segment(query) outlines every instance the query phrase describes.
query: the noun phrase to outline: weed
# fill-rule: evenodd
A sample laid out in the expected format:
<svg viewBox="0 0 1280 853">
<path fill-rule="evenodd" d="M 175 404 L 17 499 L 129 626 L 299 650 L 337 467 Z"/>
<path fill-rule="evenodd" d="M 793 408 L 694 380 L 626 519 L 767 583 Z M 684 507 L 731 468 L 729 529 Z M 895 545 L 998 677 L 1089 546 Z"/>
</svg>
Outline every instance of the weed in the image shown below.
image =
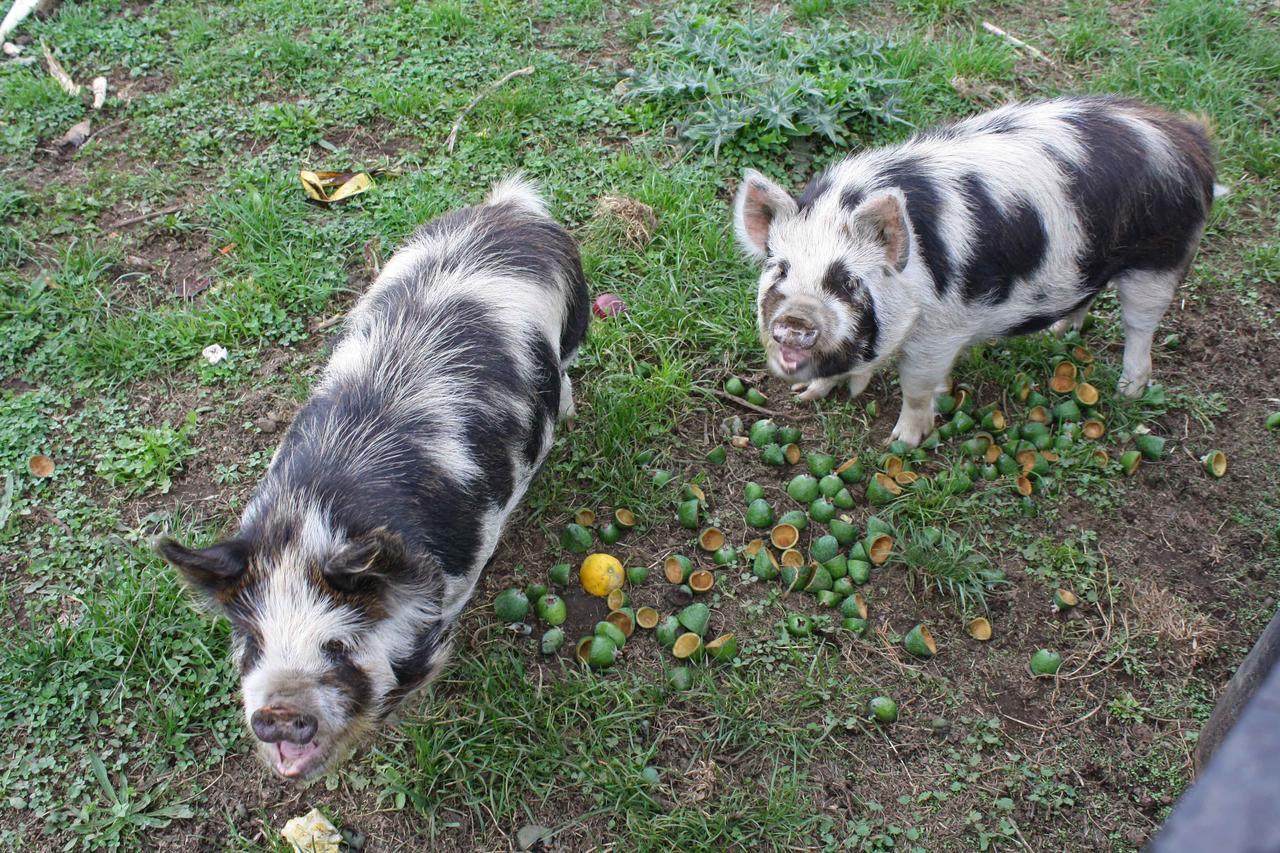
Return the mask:
<svg viewBox="0 0 1280 853">
<path fill-rule="evenodd" d="M 185 461 L 198 451 L 189 442 L 196 429 L 197 415 L 192 411 L 178 428 L 167 422 L 157 427 L 138 427 L 115 439 L 98 464 L 97 472 L 113 486 L 123 486 L 133 494 L 140 494 L 156 489 L 165 494 L 171 486 L 173 474 L 179 470 Z"/>
</svg>

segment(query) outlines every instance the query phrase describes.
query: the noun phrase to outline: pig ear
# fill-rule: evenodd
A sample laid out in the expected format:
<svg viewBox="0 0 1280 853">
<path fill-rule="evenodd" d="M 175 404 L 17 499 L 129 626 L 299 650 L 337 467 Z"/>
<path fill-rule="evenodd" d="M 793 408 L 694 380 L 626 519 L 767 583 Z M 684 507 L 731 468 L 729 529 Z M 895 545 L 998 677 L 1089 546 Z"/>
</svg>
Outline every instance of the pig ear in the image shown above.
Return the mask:
<svg viewBox="0 0 1280 853">
<path fill-rule="evenodd" d="M 354 592 L 368 589 L 401 573 L 408 563 L 403 543 L 399 535 L 385 528 L 377 528 L 364 535 L 354 538 L 329 559 L 322 569 L 325 580 L 334 587 L 344 592 Z"/>
<path fill-rule="evenodd" d="M 737 193 L 735 204 L 735 227 L 740 245 L 747 254 L 758 259 L 764 259 L 768 253 L 768 238 L 771 227 L 777 222 L 796 214 L 797 204 L 790 194 L 754 169 L 747 169 Z"/>
<path fill-rule="evenodd" d="M 190 549 L 167 537 L 162 537 L 155 542 L 155 549 L 164 559 L 176 568 L 186 583 L 203 595 L 216 598 L 221 593 L 238 583 L 248 567 L 249 549 L 247 542 L 236 539 L 225 541 L 203 549 Z"/>
<path fill-rule="evenodd" d="M 876 195 L 859 204 L 850 215 L 848 225 L 851 236 L 860 241 L 869 241 L 881 247 L 885 253 L 887 266 L 896 272 L 902 272 L 908 262 L 911 246 L 910 226 L 906 210 L 905 198 L 900 190 L 895 188 Z"/>
</svg>

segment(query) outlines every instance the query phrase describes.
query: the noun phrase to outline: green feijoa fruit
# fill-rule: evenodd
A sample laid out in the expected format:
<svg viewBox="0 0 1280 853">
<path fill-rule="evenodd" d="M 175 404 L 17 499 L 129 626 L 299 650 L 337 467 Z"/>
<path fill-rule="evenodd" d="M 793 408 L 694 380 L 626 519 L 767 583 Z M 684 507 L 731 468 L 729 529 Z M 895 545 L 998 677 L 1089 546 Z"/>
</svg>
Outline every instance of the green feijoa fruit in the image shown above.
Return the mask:
<svg viewBox="0 0 1280 853">
<path fill-rule="evenodd" d="M 778 443 L 781 445 L 798 444 L 801 440 L 801 430 L 793 426 L 780 427 L 778 433 Z"/>
<path fill-rule="evenodd" d="M 738 376 L 732 376 L 725 382 L 725 391 L 731 395 L 737 397 L 742 397 L 746 392 L 746 385 Z"/>
<path fill-rule="evenodd" d="M 1053 412 L 1055 420 L 1059 423 L 1073 422 L 1078 421 L 1082 418 L 1082 413 L 1077 403 L 1073 400 L 1067 399 L 1055 406 Z"/>
<path fill-rule="evenodd" d="M 869 702 L 869 709 L 873 717 L 880 723 L 891 724 L 898 720 L 898 711 L 896 703 L 893 699 L 887 696 L 876 696 Z"/>
<path fill-rule="evenodd" d="M 977 463 L 972 460 L 966 460 L 960 464 L 959 470 L 967 476 L 971 481 L 980 476 L 980 472 Z"/>
<path fill-rule="evenodd" d="M 772 527 L 774 520 L 774 510 L 765 499 L 761 498 L 752 501 L 747 510 L 746 515 L 747 523 L 754 528 L 763 529 Z"/>
<path fill-rule="evenodd" d="M 710 611 L 706 604 L 696 602 L 685 607 L 677 616 L 680 625 L 687 630 L 700 636 L 704 635 L 710 619 Z"/>
<path fill-rule="evenodd" d="M 664 469 L 659 469 L 654 471 L 652 477 L 654 485 L 658 488 L 662 488 L 671 482 L 674 476 L 671 471 Z"/>
<path fill-rule="evenodd" d="M 619 649 L 624 646 L 627 638 L 625 633 L 618 627 L 611 622 L 607 621 L 601 621 L 596 624 L 594 631 L 596 636 L 607 636 Z"/>
<path fill-rule="evenodd" d="M 804 637 L 809 636 L 812 632 L 812 626 L 810 620 L 803 615 L 791 613 L 786 618 L 786 631 L 794 637 Z"/>
<path fill-rule="evenodd" d="M 523 622 L 529 610 L 529 600 L 524 591 L 516 588 L 508 588 L 501 593 L 494 599 L 494 610 L 499 621 L 509 624 Z"/>
<path fill-rule="evenodd" d="M 999 471 L 994 464 L 984 464 L 980 469 L 981 478 L 986 481 L 994 481 L 1000 476 Z"/>
<path fill-rule="evenodd" d="M 812 577 L 812 570 L 810 566 L 804 565 L 799 566 L 783 565 L 781 569 L 781 580 L 788 592 L 806 588 Z"/>
<path fill-rule="evenodd" d="M 749 504 L 757 500 L 763 499 L 765 494 L 764 487 L 753 481 L 749 481 L 744 487 L 744 499 Z"/>
<path fill-rule="evenodd" d="M 672 652 L 677 659 L 684 660 L 699 660 L 703 656 L 704 646 L 701 637 L 697 634 L 690 632 L 678 636 L 672 648 Z"/>
<path fill-rule="evenodd" d="M 819 565 L 814 568 L 809 580 L 805 587 L 806 591 L 815 593 L 819 591 L 830 590 L 833 581 L 825 567 Z"/>
<path fill-rule="evenodd" d="M 1202 465 L 1206 473 L 1210 476 L 1216 479 L 1222 478 L 1225 474 L 1227 470 L 1227 456 L 1220 450 L 1211 450 L 1201 458 Z"/>
<path fill-rule="evenodd" d="M 819 498 L 811 503 L 809 509 L 809 515 L 815 521 L 821 523 L 826 523 L 835 517 L 836 509 L 832 503 L 823 498 Z"/>
<path fill-rule="evenodd" d="M 936 431 L 942 441 L 949 440 L 955 436 L 957 432 L 955 424 L 951 421 L 947 421 L 939 426 Z"/>
<path fill-rule="evenodd" d="M 803 510 L 792 510 L 783 514 L 777 521 L 778 525 L 787 524 L 795 527 L 797 531 L 803 531 L 806 527 L 808 523 L 808 516 Z"/>
<path fill-rule="evenodd" d="M 1142 454 L 1137 450 L 1130 450 L 1122 453 L 1119 459 L 1120 465 L 1126 476 L 1132 476 L 1137 470 L 1142 460 Z"/>
<path fill-rule="evenodd" d="M 983 458 L 989 443 L 984 439 L 980 438 L 972 438 L 961 443 L 960 448 L 963 453 L 973 459 Z"/>
<path fill-rule="evenodd" d="M 1041 393 L 1036 391 L 1032 391 L 1024 402 L 1027 409 L 1039 407 L 1045 407 L 1049 405 L 1049 399 Z"/>
<path fill-rule="evenodd" d="M 677 509 L 677 517 L 681 526 L 687 529 L 696 529 L 699 525 L 699 518 L 700 508 L 699 501 L 695 498 L 680 502 Z"/>
<path fill-rule="evenodd" d="M 847 484 L 856 484 L 861 482 L 865 475 L 865 467 L 860 460 L 855 458 L 849 460 L 841 465 L 837 471 L 837 475 Z"/>
<path fill-rule="evenodd" d="M 838 593 L 843 598 L 847 597 L 853 594 L 856 586 L 853 581 L 847 574 L 847 561 L 843 561 L 846 574 L 834 579 L 832 585 L 832 591 Z"/>
<path fill-rule="evenodd" d="M 1265 420 L 1265 427 L 1269 430 L 1276 430 L 1280 429 L 1280 411 L 1276 411 L 1268 415 Z"/>
<path fill-rule="evenodd" d="M 1054 651 L 1042 648 L 1035 652 L 1030 659 L 1029 666 L 1031 672 L 1037 676 L 1047 676 L 1056 674 L 1059 670 L 1062 663 L 1062 658 L 1060 654 Z"/>
<path fill-rule="evenodd" d="M 973 480 L 967 473 L 962 470 L 957 472 L 952 476 L 948 478 L 944 487 L 945 494 L 950 495 L 957 495 L 966 493 L 972 488 Z"/>
<path fill-rule="evenodd" d="M 823 566 L 828 572 L 833 581 L 846 577 L 847 573 L 847 559 L 842 555 L 837 554 L 828 560 L 823 562 Z"/>
<path fill-rule="evenodd" d="M 882 506 L 891 502 L 903 494 L 903 488 L 887 475 L 882 473 L 876 473 L 868 482 L 866 493 L 867 500 L 874 506 Z"/>
<path fill-rule="evenodd" d="M 932 657 L 936 652 L 936 644 L 926 625 L 920 624 L 912 628 L 904 638 L 903 643 L 908 652 L 918 657 L 925 658 Z"/>
<path fill-rule="evenodd" d="M 829 454 L 818 452 L 811 452 L 806 455 L 806 462 L 808 470 L 814 477 L 819 478 L 824 477 L 830 474 L 834 468 L 836 462 L 835 457 Z"/>
<path fill-rule="evenodd" d="M 957 402 L 954 396 L 947 393 L 936 395 L 934 402 L 935 408 L 938 413 L 943 416 L 951 415 L 956 409 Z"/>
<path fill-rule="evenodd" d="M 655 638 L 660 645 L 669 650 L 674 644 L 677 637 L 682 631 L 679 621 L 675 615 L 670 615 L 658 624 L 654 632 Z"/>
<path fill-rule="evenodd" d="M 815 597 L 819 606 L 827 608 L 833 608 L 838 606 L 842 599 L 842 596 L 832 590 L 819 590 L 815 592 Z"/>
<path fill-rule="evenodd" d="M 639 585 L 644 583 L 647 579 L 649 575 L 649 568 L 634 566 L 625 568 L 625 573 L 629 584 L 634 585 Z"/>
<path fill-rule="evenodd" d="M 934 450 L 941 442 L 941 436 L 938 429 L 934 429 L 924 439 L 916 450 L 912 452 L 911 457 L 916 461 L 922 461 L 928 457 L 926 451 Z"/>
<path fill-rule="evenodd" d="M 720 566 L 727 566 L 735 564 L 737 560 L 737 553 L 736 549 L 729 545 L 725 545 L 715 551 L 712 558 L 715 565 Z"/>
<path fill-rule="evenodd" d="M 842 616 L 847 617 L 867 618 L 867 610 L 865 601 L 860 594 L 856 594 L 845 599 L 840 608 Z"/>
<path fill-rule="evenodd" d="M 931 526 L 923 528 L 921 532 L 921 539 L 930 547 L 936 547 L 942 543 L 944 536 L 941 528 Z"/>
<path fill-rule="evenodd" d="M 859 560 L 851 559 L 846 562 L 848 573 L 848 577 L 857 585 L 862 585 L 868 582 L 871 568 L 870 563 L 865 560 Z"/>
<path fill-rule="evenodd" d="M 860 540 L 852 545 L 849 550 L 848 554 L 849 560 L 854 560 L 869 561 L 869 559 L 864 542 Z M 867 536 L 873 535 L 868 533 Z"/>
<path fill-rule="evenodd" d="M 830 499 L 844 487 L 843 481 L 838 477 L 834 475 L 826 475 L 819 481 L 818 486 L 820 494 Z"/>
<path fill-rule="evenodd" d="M 747 388 L 745 399 L 750 403 L 757 406 L 763 406 L 767 401 L 767 397 L 756 388 Z"/>
<path fill-rule="evenodd" d="M 706 454 L 707 461 L 716 465 L 721 465 L 725 463 L 727 459 L 727 452 L 725 446 L 721 445 L 714 448 Z"/>
<path fill-rule="evenodd" d="M 593 541 L 592 533 L 589 529 L 576 523 L 569 523 L 561 534 L 560 543 L 562 548 L 572 553 L 585 553 L 591 548 Z"/>
<path fill-rule="evenodd" d="M 598 635 L 592 638 L 585 651 L 586 661 L 592 669 L 602 669 L 610 667 L 615 663 L 618 652 L 618 647 L 610 638 Z"/>
<path fill-rule="evenodd" d="M 1056 436 L 1052 445 L 1054 450 L 1061 452 L 1065 452 L 1071 449 L 1074 444 L 1072 436 L 1068 434 L 1061 434 Z"/>
<path fill-rule="evenodd" d="M 535 583 L 528 585 L 525 589 L 525 594 L 528 601 L 535 602 L 549 591 L 547 585 L 539 583 Z"/>
<path fill-rule="evenodd" d="M 831 498 L 832 503 L 839 509 L 851 509 L 855 506 L 855 501 L 852 495 L 847 488 L 840 488 Z"/>
<path fill-rule="evenodd" d="M 598 535 L 601 542 L 606 545 L 611 545 L 615 544 L 620 540 L 622 532 L 620 527 L 611 521 L 598 528 Z"/>
<path fill-rule="evenodd" d="M 678 666 L 669 670 L 667 676 L 667 684 L 669 689 L 673 692 L 683 692 L 689 690 L 692 686 L 693 675 L 690 667 Z M 646 770 L 650 770 L 654 768 L 646 768 Z M 674 638 L 671 644 L 674 645 Z"/>
<path fill-rule="evenodd" d="M 539 598 L 534 607 L 539 618 L 550 625 L 555 626 L 563 625 L 567 617 L 567 607 L 565 601 L 557 595 L 549 593 Z"/>
<path fill-rule="evenodd" d="M 649 449 L 640 452 L 636 455 L 635 460 L 636 464 L 640 466 L 646 466 L 652 463 L 656 458 L 656 451 Z"/>
<path fill-rule="evenodd" d="M 770 581 L 776 579 L 779 573 L 778 567 L 774 563 L 766 549 L 762 549 L 756 555 L 753 564 L 752 572 L 755 577 L 763 581 Z"/>
<path fill-rule="evenodd" d="M 761 460 L 763 464 L 773 467 L 781 467 L 786 464 L 786 459 L 782 448 L 776 444 L 768 444 L 761 450 Z"/>
<path fill-rule="evenodd" d="M 547 655 L 555 654 L 563 645 L 565 637 L 563 630 L 557 627 L 554 627 L 547 630 L 542 636 L 540 645 L 542 654 Z"/>
<path fill-rule="evenodd" d="M 864 406 L 864 410 L 869 418 L 874 419 L 878 417 L 879 411 L 879 402 L 873 399 L 868 401 Z"/>
<path fill-rule="evenodd" d="M 808 474 L 801 474 L 794 477 L 787 485 L 787 494 L 798 503 L 809 504 L 819 496 L 819 481 Z"/>
<path fill-rule="evenodd" d="M 1002 437 L 1003 443 L 1016 442 L 1022 438 L 1022 431 L 1020 425 L 1012 425 L 1007 428 Z"/>
<path fill-rule="evenodd" d="M 1046 435 L 1050 433 L 1050 429 L 1046 424 L 1035 421 L 1029 421 L 1021 427 L 1021 438 L 1025 440 L 1031 440 L 1040 435 Z"/>
<path fill-rule="evenodd" d="M 995 465 L 999 473 L 1004 476 L 1017 476 L 1020 472 L 1020 467 L 1015 458 L 1007 453 L 1003 453 L 996 461 Z"/>
<path fill-rule="evenodd" d="M 901 457 L 905 457 L 911 451 L 911 447 L 905 441 L 899 440 L 893 440 L 887 447 L 888 453 Z"/>
<path fill-rule="evenodd" d="M 1166 440 L 1162 437 L 1149 433 L 1137 436 L 1134 440 L 1136 447 L 1145 459 L 1153 461 L 1160 460 L 1163 455 Z"/>
<path fill-rule="evenodd" d="M 833 557 L 838 553 L 840 546 L 838 540 L 830 533 L 819 538 L 811 544 L 810 551 L 810 557 L 820 563 L 827 561 Z"/>
<path fill-rule="evenodd" d="M 778 430 L 777 426 L 771 419 L 765 418 L 753 423 L 749 431 L 749 439 L 752 446 L 762 449 L 771 444 L 775 443 Z"/>
<path fill-rule="evenodd" d="M 845 547 L 850 545 L 858 539 L 858 531 L 856 526 L 839 518 L 833 518 L 829 523 L 830 532 L 840 546 Z"/>
<path fill-rule="evenodd" d="M 865 634 L 867 627 L 867 620 L 856 617 L 844 617 L 841 622 L 842 628 L 860 636 Z"/>
<path fill-rule="evenodd" d="M 548 571 L 549 578 L 555 585 L 564 586 L 569 583 L 571 568 L 568 563 L 561 563 L 552 566 Z"/>
<path fill-rule="evenodd" d="M 956 413 L 953 417 L 950 423 L 953 424 L 957 435 L 965 434 L 971 430 L 976 426 L 976 420 L 963 410 Z"/>
<path fill-rule="evenodd" d="M 867 534 L 883 534 L 891 536 L 897 535 L 895 529 L 891 523 L 877 515 L 873 515 L 867 518 L 866 527 Z"/>
</svg>

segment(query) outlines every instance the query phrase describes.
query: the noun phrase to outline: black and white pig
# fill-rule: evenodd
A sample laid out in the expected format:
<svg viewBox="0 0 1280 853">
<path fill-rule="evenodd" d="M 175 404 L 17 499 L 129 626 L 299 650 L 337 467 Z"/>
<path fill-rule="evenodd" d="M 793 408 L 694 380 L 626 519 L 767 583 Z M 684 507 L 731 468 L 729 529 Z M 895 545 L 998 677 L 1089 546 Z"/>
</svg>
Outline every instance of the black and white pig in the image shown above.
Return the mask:
<svg viewBox="0 0 1280 853">
<path fill-rule="evenodd" d="M 1107 97 L 1069 97 L 1045 102 L 1011 105 L 919 135 L 900 145 L 851 156 L 815 178 L 797 199 L 753 169 L 747 171 L 736 197 L 734 225 L 743 250 L 764 263 L 758 289 L 758 323 L 770 370 L 790 382 L 804 401 L 821 398 L 846 379 L 852 396 L 863 392 L 876 368 L 896 355 L 904 403 L 892 436 L 914 446 L 933 429 L 933 394 L 946 386 L 955 359 L 972 343 L 1051 328 L 1058 333 L 1080 326 L 1094 297 L 1110 282 L 1116 285 L 1127 337 L 1119 393 L 1140 396 L 1150 377 L 1152 335 L 1193 259 L 1215 194 L 1213 151 L 1203 124 L 1136 101 Z"/>
<path fill-rule="evenodd" d="M 394 256 L 351 312 L 319 384 L 284 436 L 268 470 L 230 539 L 197 551 L 163 538 L 156 547 L 194 589 L 230 620 L 247 721 L 262 759 L 284 778 L 309 778 L 335 765 L 410 694 L 433 678 L 447 660 L 452 627 L 498 543 L 504 523 L 517 506 L 552 444 L 555 422 L 574 411 L 567 369 L 574 360 L 589 321 L 588 295 L 575 239 L 551 219 L 536 189 L 517 175 L 498 184 L 482 205 L 451 212 L 419 229 Z"/>
</svg>

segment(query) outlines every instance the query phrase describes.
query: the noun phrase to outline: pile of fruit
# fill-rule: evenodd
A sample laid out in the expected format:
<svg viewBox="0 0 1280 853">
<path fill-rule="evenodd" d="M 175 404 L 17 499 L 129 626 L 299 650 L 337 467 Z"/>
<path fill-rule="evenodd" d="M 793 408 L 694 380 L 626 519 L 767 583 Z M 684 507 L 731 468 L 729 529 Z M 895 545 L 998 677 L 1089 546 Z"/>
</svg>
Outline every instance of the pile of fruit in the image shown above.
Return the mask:
<svg viewBox="0 0 1280 853">
<path fill-rule="evenodd" d="M 698 660 L 731 661 L 738 655 L 738 639 L 732 632 L 709 638 L 712 610 L 699 598 L 716 588 L 718 570 L 736 566 L 744 580 L 782 585 L 784 597 L 804 593 L 832 619 L 790 612 L 781 625 L 787 635 L 803 638 L 819 630 L 843 630 L 858 637 L 867 633 L 869 604 L 862 590 L 876 569 L 901 554 L 895 527 L 886 516 L 872 514 L 859 527 L 851 513 L 862 499 L 873 509 L 915 499 L 943 500 L 980 488 L 1006 489 L 1027 514 L 1035 513 L 1033 497 L 1049 484 L 1058 465 L 1091 466 L 1103 472 L 1133 474 L 1143 460 L 1158 460 L 1165 454 L 1165 440 L 1144 427 L 1109 437 L 1098 390 L 1089 382 L 1094 360 L 1085 347 L 1067 336 L 1044 388 L 1020 374 L 1005 397 L 1020 415 L 1016 423 L 997 402 L 981 406 L 970 388 L 958 387 L 934 400 L 942 424 L 916 449 L 894 441 L 883 453 L 841 459 L 824 451 L 803 451 L 801 430 L 763 418 L 747 426 L 737 415 L 725 420 L 724 441 L 706 456 L 714 466 L 727 463 L 730 452 L 755 453 L 767 467 L 804 466 L 785 480 L 786 507 L 769 502 L 765 487 L 754 481 L 744 485 L 742 518 L 759 535 L 735 545 L 717 524 L 703 486 L 686 482 L 673 502 L 675 521 L 693 534 L 689 553 L 670 553 L 654 560 L 681 607 L 665 616 L 653 607 L 632 608 L 630 592 L 649 581 L 648 567 L 626 568 L 610 553 L 590 553 L 596 542 L 611 547 L 637 523 L 633 512 L 620 508 L 599 525 L 592 510 L 579 510 L 560 536 L 563 550 L 585 555 L 578 573 L 583 590 L 608 602 L 608 615 L 574 645 L 577 659 L 594 670 L 614 666 L 638 629 L 648 632 L 682 664 L 668 672 L 672 689 L 687 689 L 692 675 L 684 664 Z M 505 590 L 494 603 L 500 621 L 522 624 L 531 612 L 548 626 L 540 641 L 543 653 L 556 654 L 564 643 L 565 601 L 545 585 Z M 917 658 L 931 658 L 939 648 L 927 624 L 918 624 L 901 637 L 903 649 Z M 1042 648 L 1029 657 L 1028 669 L 1035 677 L 1056 675 L 1062 661 L 1058 653 Z M 759 407 L 768 399 L 737 377 L 728 379 L 724 391 Z M 1205 471 L 1216 478 L 1225 474 L 1226 460 L 1221 451 L 1211 450 L 1202 456 Z M 981 616 L 968 620 L 967 634 L 980 642 L 992 638 L 991 621 Z M 868 710 L 881 722 L 896 719 L 896 704 L 879 696 Z M 549 570 L 549 582 L 562 588 L 570 582 L 571 565 L 562 562 Z M 1066 611 L 1077 604 L 1075 593 L 1061 588 L 1054 596 L 1054 610 Z M 943 531 L 928 527 L 913 547 L 937 547 Z M 1113 461 L 1102 441 L 1108 437 L 1132 444 Z M 985 569 L 980 576 L 989 589 L 1005 581 L 999 569 Z M 652 478 L 663 489 L 675 478 L 669 470 L 655 469 Z M 1164 390 L 1155 385 L 1147 390 L 1147 402 L 1159 404 Z M 654 454 L 645 451 L 639 461 L 650 465 Z"/>
</svg>

